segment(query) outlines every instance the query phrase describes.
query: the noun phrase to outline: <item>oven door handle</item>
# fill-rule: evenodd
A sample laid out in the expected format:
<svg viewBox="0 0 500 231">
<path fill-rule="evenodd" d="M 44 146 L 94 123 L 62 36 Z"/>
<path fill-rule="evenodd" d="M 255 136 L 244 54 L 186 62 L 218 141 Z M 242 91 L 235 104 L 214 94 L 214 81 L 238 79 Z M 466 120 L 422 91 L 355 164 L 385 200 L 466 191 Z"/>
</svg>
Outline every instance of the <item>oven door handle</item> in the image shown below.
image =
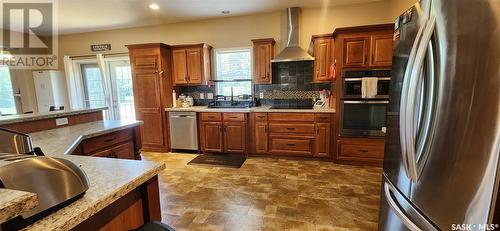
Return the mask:
<svg viewBox="0 0 500 231">
<path fill-rule="evenodd" d="M 358 100 L 360 101 L 349 100 L 345 100 L 347 101 L 342 101 L 346 104 L 387 104 L 390 102 L 387 100 L 370 101 L 366 101 Z"/>
</svg>

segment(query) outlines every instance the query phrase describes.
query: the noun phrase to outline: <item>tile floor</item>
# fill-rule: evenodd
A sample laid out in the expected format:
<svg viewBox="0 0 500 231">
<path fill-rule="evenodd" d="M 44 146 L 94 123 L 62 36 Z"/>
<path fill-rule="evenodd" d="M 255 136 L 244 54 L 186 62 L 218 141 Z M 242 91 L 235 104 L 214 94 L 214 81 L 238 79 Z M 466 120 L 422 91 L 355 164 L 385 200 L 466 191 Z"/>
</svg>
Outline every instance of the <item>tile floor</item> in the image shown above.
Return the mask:
<svg viewBox="0 0 500 231">
<path fill-rule="evenodd" d="M 144 159 L 166 163 L 166 169 L 159 175 L 161 204 L 163 221 L 178 230 L 324 230 L 377 230 L 377 226 L 381 176 L 381 168 L 338 165 L 328 162 L 309 160 L 293 160 L 256 157 L 249 158 L 241 168 L 237 169 L 195 165 L 186 165 L 193 158 L 195 154 L 161 153 L 144 153 Z"/>
</svg>

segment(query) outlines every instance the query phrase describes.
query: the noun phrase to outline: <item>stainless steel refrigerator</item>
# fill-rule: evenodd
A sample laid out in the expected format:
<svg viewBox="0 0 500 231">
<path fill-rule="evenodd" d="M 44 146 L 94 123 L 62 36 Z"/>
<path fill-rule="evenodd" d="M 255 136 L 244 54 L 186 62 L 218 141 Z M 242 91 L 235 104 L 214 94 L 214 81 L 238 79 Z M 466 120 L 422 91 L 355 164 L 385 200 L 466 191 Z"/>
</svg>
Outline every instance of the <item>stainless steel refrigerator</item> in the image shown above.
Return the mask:
<svg viewBox="0 0 500 231">
<path fill-rule="evenodd" d="M 398 17 L 395 27 L 394 38 L 393 68 L 390 89 L 390 101 L 387 112 L 387 128 L 379 226 L 379 230 L 488 230 L 496 225 L 485 225 L 497 221 L 500 206 L 497 202 L 499 181 L 500 125 L 500 0 L 422 0 Z"/>
</svg>

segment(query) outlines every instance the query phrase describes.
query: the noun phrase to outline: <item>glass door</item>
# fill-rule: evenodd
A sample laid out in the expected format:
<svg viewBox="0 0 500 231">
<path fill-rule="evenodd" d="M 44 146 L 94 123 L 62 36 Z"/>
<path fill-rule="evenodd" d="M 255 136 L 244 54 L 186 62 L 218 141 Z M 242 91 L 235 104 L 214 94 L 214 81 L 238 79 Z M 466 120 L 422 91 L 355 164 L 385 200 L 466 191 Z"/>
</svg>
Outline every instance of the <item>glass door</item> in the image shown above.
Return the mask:
<svg viewBox="0 0 500 231">
<path fill-rule="evenodd" d="M 135 113 L 133 91 L 133 85 L 130 64 L 129 60 L 120 60 L 116 61 L 108 61 L 108 67 L 110 79 L 111 87 L 111 92 L 112 104 L 111 106 L 113 111 L 114 119 L 118 119 L 127 120 L 135 119 Z"/>
<path fill-rule="evenodd" d="M 90 108 L 102 107 L 106 107 L 105 99 L 105 95 L 103 85 L 103 80 L 97 63 L 88 63 L 80 65 L 81 69 L 82 79 L 84 91 L 84 97 L 85 105 Z"/>
<path fill-rule="evenodd" d="M 6 66 L 0 66 L 0 115 L 6 115 L 15 114 L 17 113 L 12 84 L 9 68 Z"/>
</svg>

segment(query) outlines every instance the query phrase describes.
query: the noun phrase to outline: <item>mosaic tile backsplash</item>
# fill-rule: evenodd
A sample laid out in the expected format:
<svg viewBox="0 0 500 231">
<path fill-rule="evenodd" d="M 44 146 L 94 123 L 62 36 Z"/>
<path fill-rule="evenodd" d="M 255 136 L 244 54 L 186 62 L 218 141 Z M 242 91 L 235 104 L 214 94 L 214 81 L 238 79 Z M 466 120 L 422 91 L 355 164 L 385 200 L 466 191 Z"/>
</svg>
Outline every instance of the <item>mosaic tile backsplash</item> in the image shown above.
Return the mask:
<svg viewBox="0 0 500 231">
<path fill-rule="evenodd" d="M 268 105 L 272 106 L 277 104 L 282 105 L 287 105 L 285 104 L 305 106 L 313 103 L 313 98 L 319 98 L 320 94 L 320 91 L 325 90 L 333 91 L 333 83 L 312 83 L 313 79 L 313 61 L 301 61 L 297 62 L 272 63 L 273 79 L 272 78 L 273 84 L 258 84 L 254 85 L 254 97 L 259 97 L 261 92 L 264 98 L 258 99 L 262 105 Z M 207 93 L 212 93 L 215 97 L 215 86 L 207 87 L 209 86 L 183 86 L 178 88 L 178 94 L 183 93 L 187 95 L 191 95 L 194 99 L 195 105 L 208 105 L 208 103 L 214 99 L 207 99 Z M 202 93 L 204 99 L 200 99 Z"/>
</svg>

